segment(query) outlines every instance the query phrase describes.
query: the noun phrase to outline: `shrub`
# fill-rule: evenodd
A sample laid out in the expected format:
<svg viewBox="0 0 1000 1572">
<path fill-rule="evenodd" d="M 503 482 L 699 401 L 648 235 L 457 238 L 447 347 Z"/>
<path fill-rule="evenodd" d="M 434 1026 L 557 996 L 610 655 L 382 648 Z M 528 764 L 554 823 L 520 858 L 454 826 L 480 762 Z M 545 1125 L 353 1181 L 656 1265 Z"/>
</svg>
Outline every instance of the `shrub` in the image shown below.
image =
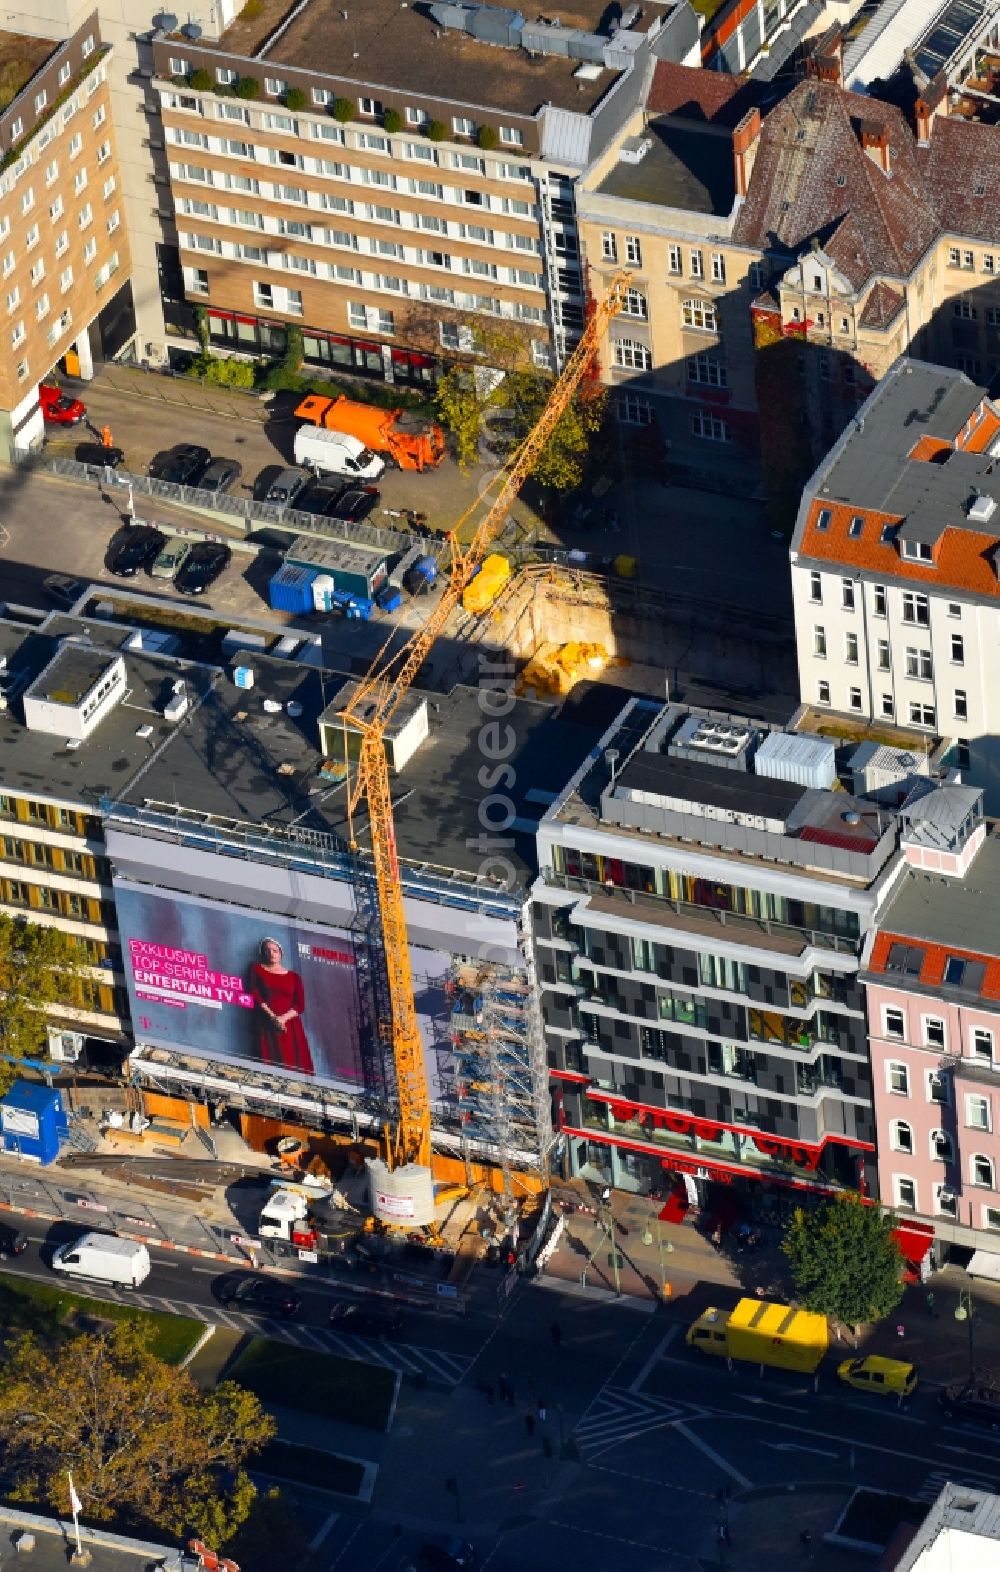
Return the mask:
<svg viewBox="0 0 1000 1572">
<path fill-rule="evenodd" d="M 214 90 L 216 97 L 232 98 L 236 98 L 236 89 L 234 85 L 228 84 L 217 84 Z"/>
<path fill-rule="evenodd" d="M 196 332 L 203 354 L 207 353 L 209 345 L 209 336 L 210 332 L 207 312 L 204 306 L 199 305 L 194 308 L 194 320 Z"/>
<path fill-rule="evenodd" d="M 434 142 L 440 142 L 445 140 L 448 134 L 447 127 L 441 122 L 437 120 L 430 120 L 425 128 L 426 135 L 428 139 Z"/>
<path fill-rule="evenodd" d="M 198 357 L 192 366 L 192 374 L 200 376 L 207 383 L 214 386 L 242 389 L 249 389 L 253 387 L 255 379 L 254 367 L 250 362 L 234 359 L 221 359 L 206 355 Z"/>
<path fill-rule="evenodd" d="M 484 125 L 478 128 L 476 139 L 478 145 L 482 150 L 493 151 L 498 145 L 498 134 L 493 127 Z"/>
<path fill-rule="evenodd" d="M 383 126 L 386 132 L 390 134 L 398 134 L 403 128 L 403 118 L 398 110 L 391 108 L 386 110 L 383 116 Z"/>
<path fill-rule="evenodd" d="M 251 77 L 239 78 L 235 91 L 237 97 L 247 100 L 258 100 L 261 94 L 261 86 L 259 80 Z"/>
<path fill-rule="evenodd" d="M 289 325 L 286 331 L 286 348 L 281 364 L 283 369 L 290 373 L 295 374 L 301 370 L 304 358 L 304 346 L 302 330 L 297 325 Z"/>
<path fill-rule="evenodd" d="M 338 97 L 333 101 L 332 112 L 335 119 L 342 124 L 355 120 L 357 116 L 356 104 L 348 98 Z"/>
<path fill-rule="evenodd" d="M 209 69 L 199 68 L 192 72 L 189 78 L 189 85 L 191 89 L 198 91 L 210 91 L 214 85 L 213 77 Z"/>
<path fill-rule="evenodd" d="M 176 74 L 171 77 L 171 84 L 180 89 L 186 89 L 190 87 L 190 79 L 185 75 Z"/>
<path fill-rule="evenodd" d="M 307 104 L 307 96 L 303 89 L 293 86 L 288 89 L 284 96 L 285 106 L 291 111 L 296 112 L 304 110 Z"/>
</svg>

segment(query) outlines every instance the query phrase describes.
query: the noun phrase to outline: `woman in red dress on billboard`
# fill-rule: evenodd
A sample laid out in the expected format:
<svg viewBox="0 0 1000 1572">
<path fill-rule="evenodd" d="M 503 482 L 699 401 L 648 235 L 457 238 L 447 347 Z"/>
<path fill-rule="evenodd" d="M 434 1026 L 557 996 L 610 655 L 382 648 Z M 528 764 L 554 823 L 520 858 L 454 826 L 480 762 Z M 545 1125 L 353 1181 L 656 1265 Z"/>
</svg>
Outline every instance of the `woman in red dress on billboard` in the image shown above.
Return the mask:
<svg viewBox="0 0 1000 1572">
<path fill-rule="evenodd" d="M 257 961 L 251 964 L 249 990 L 255 1001 L 259 1028 L 259 1050 L 263 1061 L 311 1075 L 315 1073 L 312 1057 L 301 1019 L 305 1007 L 304 992 L 301 977 L 283 965 L 283 949 L 276 939 L 267 936 L 260 942 Z"/>
</svg>

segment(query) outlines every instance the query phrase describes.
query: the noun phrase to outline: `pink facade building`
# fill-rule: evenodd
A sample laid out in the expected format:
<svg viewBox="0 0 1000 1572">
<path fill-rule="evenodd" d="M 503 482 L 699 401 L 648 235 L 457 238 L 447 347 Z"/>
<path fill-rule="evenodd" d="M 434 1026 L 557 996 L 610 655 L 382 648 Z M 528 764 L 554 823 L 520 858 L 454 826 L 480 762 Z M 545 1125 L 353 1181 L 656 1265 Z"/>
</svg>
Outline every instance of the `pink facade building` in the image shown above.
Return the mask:
<svg viewBox="0 0 1000 1572">
<path fill-rule="evenodd" d="M 1000 837 L 987 835 L 981 812 L 981 794 L 969 788 L 951 787 L 929 794 L 903 809 L 901 828 L 903 870 L 896 890 L 868 944 L 862 977 L 867 993 L 880 1198 L 900 1214 L 928 1221 L 940 1241 L 995 1253 L 1000 1269 Z"/>
</svg>

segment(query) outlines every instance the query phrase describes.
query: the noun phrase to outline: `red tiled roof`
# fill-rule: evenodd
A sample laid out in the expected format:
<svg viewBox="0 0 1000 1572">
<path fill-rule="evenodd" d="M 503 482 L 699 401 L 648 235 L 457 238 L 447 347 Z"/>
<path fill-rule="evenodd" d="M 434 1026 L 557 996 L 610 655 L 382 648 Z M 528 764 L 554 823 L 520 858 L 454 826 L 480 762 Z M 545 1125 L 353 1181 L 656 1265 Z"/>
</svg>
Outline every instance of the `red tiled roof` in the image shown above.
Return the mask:
<svg viewBox="0 0 1000 1572">
<path fill-rule="evenodd" d="M 928 147 L 919 150 L 917 155 L 928 192 L 934 204 L 943 231 L 992 242 L 997 241 L 997 215 L 1000 210 L 1000 132 L 994 127 L 956 117 L 938 116 L 934 122 Z"/>
<path fill-rule="evenodd" d="M 985 999 L 1000 1000 L 1000 958 L 979 952 L 974 952 L 953 946 L 944 946 L 894 932 L 880 931 L 876 937 L 868 966 L 869 971 L 886 974 L 886 963 L 893 944 L 900 943 L 921 949 L 925 954 L 919 977 L 914 979 L 929 987 L 943 986 L 947 958 L 951 956 L 984 964 L 986 971 L 980 994 Z M 893 983 L 906 988 L 906 978 L 892 972 Z"/>
<path fill-rule="evenodd" d="M 725 73 L 660 61 L 656 65 L 646 105 L 649 114 L 676 116 L 704 123 L 735 127 L 750 108 L 760 103 L 761 89 L 759 84 Z"/>
<path fill-rule="evenodd" d="M 882 282 L 877 282 L 870 293 L 860 316 L 860 325 L 867 328 L 884 329 L 889 327 L 904 307 L 904 297 L 898 292 Z"/>
<path fill-rule="evenodd" d="M 882 525 L 900 522 L 900 516 L 819 499 L 813 499 L 798 548 L 800 556 L 856 567 L 887 579 L 907 579 L 925 586 L 958 588 L 1000 600 L 1000 583 L 988 555 L 998 544 L 997 534 L 985 534 L 965 528 L 945 528 L 937 546 L 935 564 L 924 564 L 901 557 L 895 544 L 881 544 Z M 861 512 L 866 522 L 859 538 L 848 536 L 849 521 Z M 822 508 L 831 514 L 828 528 L 820 532 L 815 524 Z"/>
</svg>

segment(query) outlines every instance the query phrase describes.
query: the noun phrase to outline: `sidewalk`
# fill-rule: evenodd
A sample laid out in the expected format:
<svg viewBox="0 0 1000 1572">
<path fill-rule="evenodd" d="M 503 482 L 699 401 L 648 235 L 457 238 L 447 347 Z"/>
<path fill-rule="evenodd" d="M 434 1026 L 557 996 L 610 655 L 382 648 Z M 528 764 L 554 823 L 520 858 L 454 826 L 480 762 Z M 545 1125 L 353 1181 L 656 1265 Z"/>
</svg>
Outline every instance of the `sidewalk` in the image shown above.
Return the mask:
<svg viewBox="0 0 1000 1572">
<path fill-rule="evenodd" d="M 966 1382 L 973 1368 L 977 1380 L 988 1384 L 1000 1380 L 1000 1286 L 970 1279 L 960 1267 L 947 1267 L 923 1285 L 909 1288 L 897 1311 L 859 1340 L 859 1352 L 879 1354 L 915 1363 L 922 1384 L 944 1386 Z M 956 1320 L 955 1311 L 971 1292 L 973 1312 L 970 1329 L 970 1319 Z M 927 1308 L 927 1291 L 933 1293 L 933 1311 Z M 903 1327 L 902 1337 L 896 1328 Z"/>
</svg>

